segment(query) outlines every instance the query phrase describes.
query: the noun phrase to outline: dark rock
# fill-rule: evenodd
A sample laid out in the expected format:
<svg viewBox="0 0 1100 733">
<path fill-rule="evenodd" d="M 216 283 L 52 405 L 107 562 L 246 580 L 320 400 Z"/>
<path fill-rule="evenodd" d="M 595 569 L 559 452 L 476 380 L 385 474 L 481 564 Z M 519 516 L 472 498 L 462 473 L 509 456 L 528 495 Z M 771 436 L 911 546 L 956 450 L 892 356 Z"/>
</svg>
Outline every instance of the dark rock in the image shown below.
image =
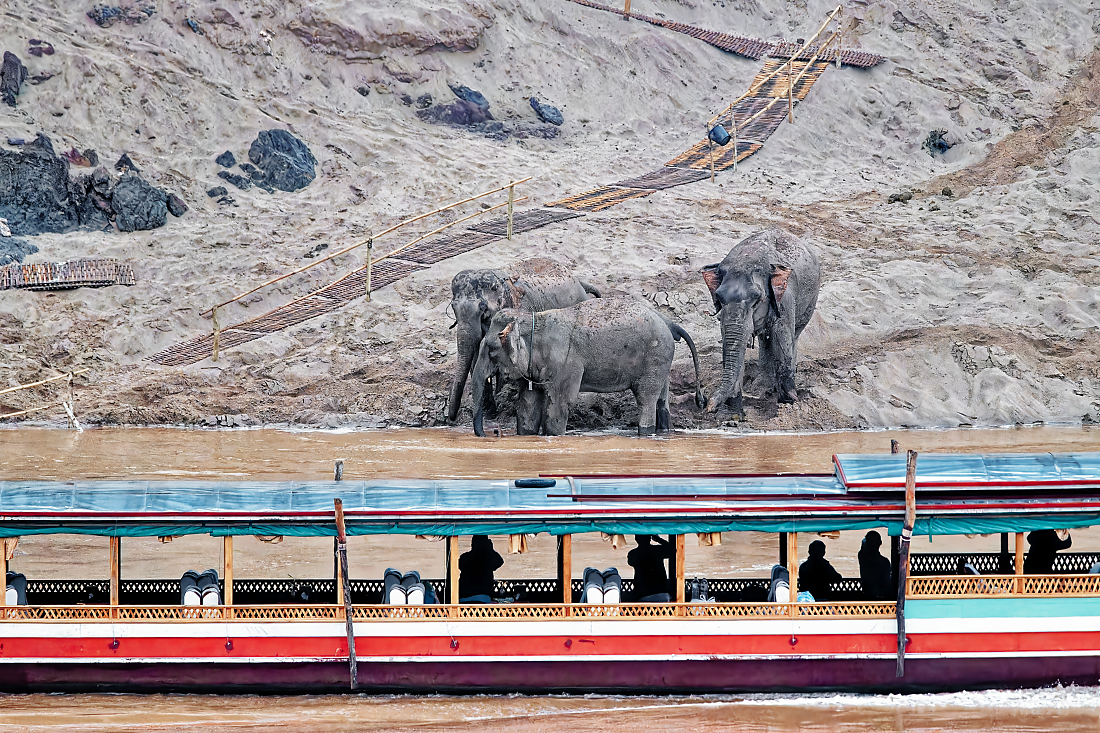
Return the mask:
<svg viewBox="0 0 1100 733">
<path fill-rule="evenodd" d="M 186 18 L 185 22 L 192 31 L 197 34 L 201 35 L 205 35 L 204 31 L 200 27 L 197 22 L 190 18 Z"/>
<path fill-rule="evenodd" d="M 167 196 L 167 201 L 166 203 L 168 211 L 175 217 L 181 217 L 190 209 L 180 197 L 173 193 L 169 193 Z"/>
<path fill-rule="evenodd" d="M 246 162 L 239 164 L 239 168 L 245 172 L 253 181 L 262 181 L 264 176 L 263 172 L 251 164 Z"/>
<path fill-rule="evenodd" d="M 69 163 L 54 155 L 47 139 L 46 145 L 29 144 L 19 151 L 0 150 L 0 217 L 7 219 L 12 233 L 18 235 L 36 235 L 44 232 L 61 233 L 75 230 L 81 223 L 76 198 L 70 190 Z"/>
<path fill-rule="evenodd" d="M 54 77 L 56 74 L 49 72 L 44 72 L 30 76 L 29 80 L 32 85 L 38 85 Z"/>
<path fill-rule="evenodd" d="M 103 196 L 109 196 L 113 183 L 110 173 L 103 167 L 99 167 L 91 174 L 91 181 L 92 189 Z"/>
<path fill-rule="evenodd" d="M 953 197 L 953 193 L 952 189 L 946 187 L 941 190 L 941 195 L 947 197 Z"/>
<path fill-rule="evenodd" d="M 131 171 L 135 173 L 140 172 L 140 169 L 132 162 L 127 153 L 123 153 L 119 160 L 115 164 L 114 168 L 120 172 Z"/>
<path fill-rule="evenodd" d="M 32 55 L 38 57 L 45 55 L 54 55 L 55 51 L 54 47 L 47 42 L 39 39 L 30 39 L 29 43 L 30 47 L 27 52 Z"/>
<path fill-rule="evenodd" d="M 530 97 L 530 104 L 538 117 L 544 122 L 557 126 L 561 126 L 564 121 L 563 116 L 559 109 L 553 106 L 540 103 L 535 97 Z"/>
<path fill-rule="evenodd" d="M 0 67 L 0 100 L 12 107 L 16 106 L 15 98 L 19 94 L 20 86 L 27 79 L 28 71 L 17 56 L 10 52 L 4 52 L 3 61 Z"/>
<path fill-rule="evenodd" d="M 361 96 L 365 97 L 369 95 L 370 91 L 369 86 L 361 85 L 357 87 L 356 86 L 356 90 Z"/>
<path fill-rule="evenodd" d="M 99 165 L 99 161 L 98 156 L 94 149 L 84 149 L 83 154 L 84 158 L 88 160 L 90 165 L 94 167 Z"/>
<path fill-rule="evenodd" d="M 935 157 L 936 154 L 945 154 L 953 145 L 943 136 L 947 135 L 948 130 L 931 130 L 921 147 L 928 152 L 930 156 Z"/>
<path fill-rule="evenodd" d="M 236 159 L 232 152 L 227 150 L 218 156 L 215 160 L 216 163 L 226 168 L 230 168 L 236 164 Z"/>
<path fill-rule="evenodd" d="M 261 131 L 249 149 L 249 159 L 264 173 L 264 186 L 288 192 L 297 191 L 309 185 L 316 177 L 316 159 L 305 144 L 286 131 L 277 129 Z"/>
<path fill-rule="evenodd" d="M 110 6 L 102 4 L 96 5 L 85 14 L 101 27 L 108 28 L 121 21 L 128 25 L 132 25 L 143 22 L 155 13 L 155 5 L 151 2 L 141 2 L 133 4 L 124 4 L 120 6 Z"/>
<path fill-rule="evenodd" d="M 228 182 L 241 190 L 248 190 L 252 184 L 250 180 L 242 176 L 222 170 L 218 173 L 218 177 Z"/>
<path fill-rule="evenodd" d="M 489 102 L 482 94 L 463 85 L 448 85 L 452 92 L 460 99 L 474 104 L 481 108 L 487 112 L 490 106 Z M 493 119 L 490 115 L 488 119 Z"/>
<path fill-rule="evenodd" d="M 891 194 L 888 198 L 888 203 L 895 203 L 897 202 L 906 203 L 913 198 L 913 194 L 908 191 L 899 192 Z"/>
<path fill-rule="evenodd" d="M 0 237 L 0 266 L 16 263 L 21 263 L 27 255 L 36 253 L 40 250 L 36 245 L 18 237 Z"/>
<path fill-rule="evenodd" d="M 34 140 L 25 144 L 29 147 L 41 150 L 52 156 L 55 155 L 51 141 L 43 133 L 39 132 Z"/>
<path fill-rule="evenodd" d="M 151 185 L 136 175 L 125 175 L 112 191 L 111 204 L 116 216 L 116 225 L 120 231 L 133 231 L 154 229 L 165 225 L 167 220 L 167 193 Z"/>
<path fill-rule="evenodd" d="M 416 99 L 416 105 L 418 109 L 424 109 L 429 107 L 433 104 L 433 99 L 431 95 L 426 93 Z"/>
<path fill-rule="evenodd" d="M 207 190 L 207 195 L 212 198 L 226 196 L 228 193 L 227 189 L 223 186 L 217 186 Z"/>
<path fill-rule="evenodd" d="M 469 126 L 493 120 L 487 110 L 471 102 L 464 100 L 459 100 L 450 104 L 444 105 L 439 105 L 423 110 L 419 110 L 416 114 L 422 120 L 444 124 L 459 126 Z"/>
<path fill-rule="evenodd" d="M 413 104 L 413 100 L 411 96 L 407 93 L 402 93 L 399 97 L 400 101 L 406 106 L 410 106 Z"/>
<path fill-rule="evenodd" d="M 7 137 L 7 144 L 15 146 L 22 146 L 27 142 L 21 138 L 17 138 Z"/>
</svg>

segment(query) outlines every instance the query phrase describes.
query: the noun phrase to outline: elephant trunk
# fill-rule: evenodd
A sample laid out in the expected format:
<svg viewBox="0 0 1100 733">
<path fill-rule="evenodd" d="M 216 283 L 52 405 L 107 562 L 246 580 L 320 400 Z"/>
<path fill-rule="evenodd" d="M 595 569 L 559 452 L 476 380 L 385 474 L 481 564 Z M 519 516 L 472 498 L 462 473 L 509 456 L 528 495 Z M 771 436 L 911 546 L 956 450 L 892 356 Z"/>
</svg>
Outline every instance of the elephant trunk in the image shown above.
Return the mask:
<svg viewBox="0 0 1100 733">
<path fill-rule="evenodd" d="M 458 331 L 457 335 L 458 349 L 456 370 L 452 383 L 447 405 L 447 419 L 451 422 L 456 421 L 461 404 L 462 395 L 475 358 L 477 354 L 482 335 L 479 320 L 464 319 L 460 318 L 458 322 Z"/>
<path fill-rule="evenodd" d="M 717 395 L 712 400 L 712 410 L 716 410 L 724 403 L 731 402 L 731 407 L 736 414 L 741 414 L 743 409 L 742 396 L 745 353 L 748 338 L 753 329 L 751 309 L 740 303 L 730 303 L 724 306 L 720 314 L 722 330 L 723 354 L 723 369 L 722 384 Z"/>
<path fill-rule="evenodd" d="M 488 382 L 493 370 L 486 349 L 482 348 L 473 369 L 472 376 L 472 400 L 474 412 L 473 426 L 475 434 L 479 437 L 486 437 L 483 428 L 484 405 Z"/>
</svg>

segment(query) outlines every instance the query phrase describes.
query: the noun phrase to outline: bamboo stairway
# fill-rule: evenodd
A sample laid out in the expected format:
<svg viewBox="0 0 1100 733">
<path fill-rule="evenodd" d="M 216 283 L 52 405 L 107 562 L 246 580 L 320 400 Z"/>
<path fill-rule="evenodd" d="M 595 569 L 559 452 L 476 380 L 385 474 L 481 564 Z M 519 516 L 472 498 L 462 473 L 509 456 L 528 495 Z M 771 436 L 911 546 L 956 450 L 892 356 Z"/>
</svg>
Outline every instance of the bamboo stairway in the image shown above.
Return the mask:
<svg viewBox="0 0 1100 733">
<path fill-rule="evenodd" d="M 806 43 L 772 43 L 739 37 L 632 13 L 629 17 L 689 35 L 730 53 L 757 59 L 768 56 L 746 93 L 709 122 L 737 132 L 733 141 L 725 146 L 714 145 L 706 137 L 655 171 L 572 195 L 514 215 L 511 227 L 516 234 L 599 211 L 673 187 L 698 182 L 713 176 L 713 172 L 726 170 L 759 151 L 785 118 L 793 120 L 793 112 L 831 63 L 867 69 L 885 60 L 882 56 L 846 49 L 838 51 L 826 47 L 838 34 L 821 44 Z M 380 289 L 443 260 L 477 249 L 507 236 L 507 218 L 497 218 L 398 249 L 402 251 L 380 257 L 377 265 L 358 269 L 329 284 L 258 317 L 220 329 L 217 344 L 222 349 L 237 346 L 341 308 L 359 298 Z M 148 358 L 150 362 L 167 366 L 183 366 L 198 363 L 214 354 L 214 334 L 207 334 L 177 344 Z M 622 15 L 622 11 L 587 0 L 569 0 L 577 4 Z M 822 28 L 839 12 L 839 7 Z"/>
</svg>

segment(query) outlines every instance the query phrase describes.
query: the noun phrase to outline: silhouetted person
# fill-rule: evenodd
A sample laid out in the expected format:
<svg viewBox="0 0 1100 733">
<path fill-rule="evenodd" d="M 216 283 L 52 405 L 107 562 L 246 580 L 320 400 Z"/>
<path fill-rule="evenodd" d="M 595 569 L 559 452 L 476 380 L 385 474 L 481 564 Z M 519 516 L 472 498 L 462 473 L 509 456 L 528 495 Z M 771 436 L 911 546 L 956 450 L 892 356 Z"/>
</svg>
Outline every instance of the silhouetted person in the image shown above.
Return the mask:
<svg viewBox="0 0 1100 733">
<path fill-rule="evenodd" d="M 1043 575 L 1052 574 L 1055 556 L 1058 551 L 1070 548 L 1072 544 L 1072 539 L 1068 534 L 1065 540 L 1059 539 L 1056 531 L 1049 529 L 1033 531 L 1026 537 L 1030 547 L 1024 562 L 1023 571 L 1026 574 Z"/>
<path fill-rule="evenodd" d="M 502 566 L 504 561 L 501 555 L 494 550 L 491 540 L 486 535 L 474 535 L 471 542 L 471 550 L 461 555 L 459 559 L 459 603 L 491 603 L 495 579 L 494 572 Z"/>
<path fill-rule="evenodd" d="M 826 546 L 822 541 L 818 540 L 811 543 L 808 549 L 809 558 L 800 565 L 798 576 L 798 587 L 800 591 L 808 591 L 816 601 L 828 600 L 830 595 L 830 584 L 841 581 L 842 577 L 825 558 Z"/>
<path fill-rule="evenodd" d="M 896 598 L 897 589 L 892 587 L 892 571 L 891 562 L 880 553 L 882 542 L 879 532 L 872 530 L 865 535 L 858 553 L 861 586 L 865 599 L 879 601 Z"/>
<path fill-rule="evenodd" d="M 669 602 L 668 581 L 664 560 L 673 557 L 674 546 L 658 537 L 647 535 L 635 535 L 637 547 L 629 552 L 627 558 L 628 563 L 634 570 L 634 593 L 636 602 Z"/>
</svg>

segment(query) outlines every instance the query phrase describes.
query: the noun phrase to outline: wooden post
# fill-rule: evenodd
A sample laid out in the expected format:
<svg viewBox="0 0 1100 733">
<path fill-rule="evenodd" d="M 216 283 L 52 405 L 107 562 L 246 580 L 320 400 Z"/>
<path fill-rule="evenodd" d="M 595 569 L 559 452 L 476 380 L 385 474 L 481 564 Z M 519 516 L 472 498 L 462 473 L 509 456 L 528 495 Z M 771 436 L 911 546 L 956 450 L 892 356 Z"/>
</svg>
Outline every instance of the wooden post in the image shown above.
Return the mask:
<svg viewBox="0 0 1100 733">
<path fill-rule="evenodd" d="M 891 442 L 891 454 L 898 454 L 900 451 L 900 443 L 895 439 L 891 439 L 890 444 Z"/>
<path fill-rule="evenodd" d="M 344 460 L 336 460 L 334 468 L 334 481 L 343 481 L 343 468 Z"/>
<path fill-rule="evenodd" d="M 212 361 L 217 363 L 218 357 L 218 351 L 220 327 L 218 321 L 218 306 L 215 306 L 212 310 L 212 326 L 213 330 L 212 337 Z"/>
<path fill-rule="evenodd" d="M 510 185 L 508 191 L 507 224 L 506 238 L 510 241 L 513 236 L 513 221 L 514 199 L 514 185 Z"/>
<path fill-rule="evenodd" d="M 685 535 L 679 534 L 675 536 L 675 581 L 676 585 L 675 602 L 683 605 L 686 601 L 685 578 Z M 684 615 L 684 609 L 680 607 L 677 612 L 678 615 Z"/>
<path fill-rule="evenodd" d="M 223 538 L 223 582 L 224 586 L 223 599 L 223 605 L 229 607 L 233 605 L 233 536 L 226 534 Z M 231 619 L 232 615 L 231 609 L 226 608 L 226 617 Z"/>
<path fill-rule="evenodd" d="M 448 563 L 447 586 L 450 605 L 449 614 L 450 618 L 457 618 L 459 614 L 459 589 L 458 585 L 459 581 L 459 536 L 450 536 L 448 539 Z"/>
<path fill-rule="evenodd" d="M 109 605 L 118 607 L 120 595 L 120 568 L 121 564 L 120 541 L 120 537 L 113 536 L 109 538 L 110 542 L 110 582 Z"/>
<path fill-rule="evenodd" d="M 1016 577 L 1015 586 L 1015 592 L 1022 595 L 1024 588 L 1023 568 L 1024 566 L 1024 549 L 1025 535 L 1021 531 L 1015 534 L 1015 573 Z"/>
<path fill-rule="evenodd" d="M 788 63 L 788 92 L 789 114 L 789 122 L 793 124 L 793 57 Z"/>
<path fill-rule="evenodd" d="M 623 14 L 624 19 L 629 20 L 630 16 L 631 6 L 631 0 L 624 0 L 624 16 Z"/>
<path fill-rule="evenodd" d="M 337 532 L 337 542 L 340 571 L 340 577 L 337 584 L 343 591 L 343 603 L 347 638 L 350 681 L 350 688 L 354 690 L 358 689 L 354 626 L 354 613 L 351 600 L 351 590 L 348 572 L 347 545 L 344 516 L 341 499 L 335 498 L 334 503 Z"/>
<path fill-rule="evenodd" d="M 787 535 L 787 550 L 786 548 L 787 561 L 786 565 L 789 577 L 789 588 L 790 614 L 793 618 L 797 616 L 797 608 L 798 578 L 797 580 L 798 567 L 797 533 L 789 532 Z"/>
<path fill-rule="evenodd" d="M 735 114 L 731 109 L 732 140 L 734 148 L 733 167 L 733 172 L 736 173 L 739 154 L 738 150 L 737 133 L 737 126 Z"/>
<path fill-rule="evenodd" d="M 366 287 L 366 301 L 370 303 L 371 293 L 372 261 L 373 238 L 368 240 L 367 247 L 367 264 Z"/>
<path fill-rule="evenodd" d="M 0 583 L 0 610 L 6 606 L 6 595 L 7 583 L 6 579 L 8 567 L 7 554 L 6 539 L 0 539 L 0 579 L 3 579 Z M 0 618 L 6 618 L 6 611 L 0 611 Z"/>
<path fill-rule="evenodd" d="M 568 607 L 572 602 L 571 581 L 572 577 L 571 564 L 571 534 L 557 536 L 557 576 L 563 603 L 567 606 L 565 615 L 569 615 Z"/>
<path fill-rule="evenodd" d="M 834 49 L 836 56 L 836 66 L 838 70 L 842 68 L 842 48 L 843 34 L 842 29 L 838 31 L 838 38 L 836 48 Z"/>
<path fill-rule="evenodd" d="M 897 660 L 896 677 L 904 677 L 904 659 L 906 643 L 904 608 L 908 573 L 910 544 L 916 517 L 915 488 L 917 456 L 917 451 L 908 450 L 907 455 L 905 499 L 905 512 L 899 554 L 898 591 L 896 607 L 897 637 Z"/>
</svg>

